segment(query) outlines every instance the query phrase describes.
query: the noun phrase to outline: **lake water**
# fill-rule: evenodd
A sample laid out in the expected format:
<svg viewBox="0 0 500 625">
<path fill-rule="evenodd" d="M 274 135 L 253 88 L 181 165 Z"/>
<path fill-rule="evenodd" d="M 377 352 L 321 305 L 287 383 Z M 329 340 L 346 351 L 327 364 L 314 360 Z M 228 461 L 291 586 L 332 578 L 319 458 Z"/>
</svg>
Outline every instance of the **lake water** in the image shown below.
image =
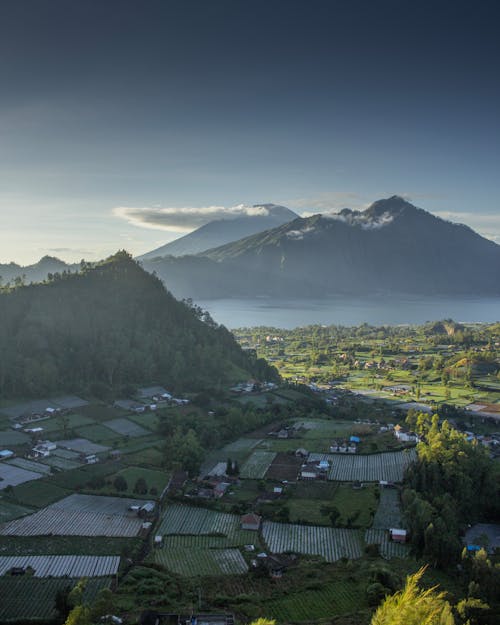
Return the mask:
<svg viewBox="0 0 500 625">
<path fill-rule="evenodd" d="M 313 324 L 355 326 L 365 322 L 372 325 L 422 324 L 426 322 L 451 318 L 459 322 L 491 322 L 500 321 L 500 298 L 448 298 L 403 296 L 343 297 L 320 300 L 276 300 L 271 298 L 206 300 L 195 302 L 209 312 L 215 321 L 229 328 L 261 326 L 269 326 L 288 329 Z"/>
</svg>

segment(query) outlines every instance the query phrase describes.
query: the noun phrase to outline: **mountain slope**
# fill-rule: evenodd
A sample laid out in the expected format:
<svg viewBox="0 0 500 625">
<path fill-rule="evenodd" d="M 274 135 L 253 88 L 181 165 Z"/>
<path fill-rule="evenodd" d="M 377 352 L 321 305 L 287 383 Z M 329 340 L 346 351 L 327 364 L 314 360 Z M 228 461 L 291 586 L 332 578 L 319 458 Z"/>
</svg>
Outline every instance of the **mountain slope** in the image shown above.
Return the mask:
<svg viewBox="0 0 500 625">
<path fill-rule="evenodd" d="M 417 293 L 431 295 L 500 295 L 500 246 L 482 237 L 466 226 L 447 222 L 395 196 L 374 203 L 365 211 L 344 210 L 333 216 L 314 215 L 308 218 L 298 218 L 290 223 L 205 252 L 203 256 L 162 260 L 147 266 L 168 281 L 169 287 L 178 295 L 202 298 L 264 295 L 284 297 L 321 297 L 344 293 L 352 294 L 383 293 Z"/>
<path fill-rule="evenodd" d="M 274 228 L 295 219 L 297 215 L 286 207 L 272 204 L 263 204 L 252 207 L 265 209 L 268 213 L 264 215 L 247 215 L 211 221 L 192 232 L 178 239 L 140 256 L 137 260 L 148 260 L 169 255 L 177 256 L 197 254 L 209 249 L 229 243 L 259 232 Z"/>
<path fill-rule="evenodd" d="M 27 286 L 0 293 L 0 346 L 0 396 L 39 396 L 60 391 L 87 392 L 101 396 L 109 392 L 116 393 L 131 385 L 146 383 L 159 383 L 175 390 L 197 390 L 248 377 L 275 376 L 274 370 L 242 351 L 230 333 L 202 316 L 201 312 L 175 300 L 158 279 L 142 270 L 126 253 L 122 252 L 105 261 L 80 273 L 60 277 L 48 283 Z"/>
</svg>

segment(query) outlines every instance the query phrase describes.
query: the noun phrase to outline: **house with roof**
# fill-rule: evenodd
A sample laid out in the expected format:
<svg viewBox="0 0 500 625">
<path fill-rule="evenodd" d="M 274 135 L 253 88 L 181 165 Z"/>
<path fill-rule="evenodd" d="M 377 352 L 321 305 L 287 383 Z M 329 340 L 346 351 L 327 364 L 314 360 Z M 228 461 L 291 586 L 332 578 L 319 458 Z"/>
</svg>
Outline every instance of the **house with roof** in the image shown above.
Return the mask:
<svg viewBox="0 0 500 625">
<path fill-rule="evenodd" d="M 241 529 L 248 530 L 259 531 L 261 525 L 262 517 L 254 513 L 247 513 L 241 517 L 240 522 L 241 520 Z"/>
</svg>

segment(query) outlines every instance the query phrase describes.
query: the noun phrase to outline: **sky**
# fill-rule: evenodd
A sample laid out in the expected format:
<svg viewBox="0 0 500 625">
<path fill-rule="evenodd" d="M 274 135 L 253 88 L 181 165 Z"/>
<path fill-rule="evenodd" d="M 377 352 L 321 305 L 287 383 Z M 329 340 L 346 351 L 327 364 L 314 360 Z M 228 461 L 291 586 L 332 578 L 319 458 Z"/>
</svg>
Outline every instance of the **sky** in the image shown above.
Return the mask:
<svg viewBox="0 0 500 625">
<path fill-rule="evenodd" d="M 425 0 L 17 0 L 0 5 L 0 262 L 32 263 L 48 253 L 69 261 L 96 260 L 123 248 L 136 255 L 151 250 L 222 213 L 238 214 L 256 203 L 278 203 L 306 213 L 363 207 L 380 198 L 399 193 L 436 215 L 467 224 L 500 244 L 500 39 L 498 32 L 500 5 L 497 1 Z"/>
</svg>

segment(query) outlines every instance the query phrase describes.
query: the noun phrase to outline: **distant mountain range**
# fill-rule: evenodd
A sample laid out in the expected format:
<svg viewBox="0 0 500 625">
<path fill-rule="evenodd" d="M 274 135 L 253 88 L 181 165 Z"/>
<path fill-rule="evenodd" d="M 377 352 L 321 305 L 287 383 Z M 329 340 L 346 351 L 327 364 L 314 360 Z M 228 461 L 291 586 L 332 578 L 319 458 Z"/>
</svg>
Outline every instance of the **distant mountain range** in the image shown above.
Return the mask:
<svg viewBox="0 0 500 625">
<path fill-rule="evenodd" d="M 500 246 L 482 237 L 467 226 L 448 222 L 414 206 L 400 197 L 395 196 L 374 202 L 366 211 L 343 210 L 335 215 L 298 218 L 277 227 L 207 251 L 202 254 L 177 258 L 170 257 L 143 261 L 144 267 L 160 276 L 176 296 L 203 299 L 227 297 L 244 297 L 265 296 L 299 298 L 313 297 L 318 298 L 334 296 L 338 294 L 405 293 L 432 295 L 500 295 Z"/>
<path fill-rule="evenodd" d="M 356 295 L 375 294 L 410 294 L 457 296 L 478 295 L 500 296 L 500 246 L 484 238 L 465 225 L 455 224 L 439 218 L 397 196 L 377 201 L 364 211 L 345 209 L 336 214 L 301 218 L 285 207 L 271 204 L 257 205 L 267 208 L 268 215 L 214 221 L 179 239 L 140 257 L 141 264 L 147 271 L 156 273 L 176 297 L 198 299 L 237 297 L 325 298 L 341 294 Z M 46 256 L 33 266 L 21 267 L 13 263 L 0 265 L 2 283 L 13 282 L 16 276 L 23 276 L 26 283 L 44 280 L 48 274 L 79 270 L 79 265 L 68 265 L 56 258 Z M 181 256 L 175 256 L 187 251 L 191 253 Z"/>
<path fill-rule="evenodd" d="M 57 258 L 49 256 L 45 256 L 36 263 L 24 267 L 13 262 L 6 264 L 0 264 L 0 272 L 1 284 L 5 285 L 9 282 L 13 282 L 17 278 L 22 278 L 24 282 L 28 283 L 33 282 L 39 282 L 45 280 L 49 274 L 60 273 L 64 271 L 75 271 L 79 269 L 80 264 L 68 264 Z"/>
<path fill-rule="evenodd" d="M 289 222 L 298 217 L 298 215 L 286 207 L 273 204 L 259 204 L 252 207 L 263 209 L 264 214 L 250 215 L 244 215 L 211 221 L 192 232 L 180 238 L 138 257 L 138 260 L 148 260 L 169 255 L 178 256 L 198 254 L 205 251 L 281 225 Z"/>
</svg>

